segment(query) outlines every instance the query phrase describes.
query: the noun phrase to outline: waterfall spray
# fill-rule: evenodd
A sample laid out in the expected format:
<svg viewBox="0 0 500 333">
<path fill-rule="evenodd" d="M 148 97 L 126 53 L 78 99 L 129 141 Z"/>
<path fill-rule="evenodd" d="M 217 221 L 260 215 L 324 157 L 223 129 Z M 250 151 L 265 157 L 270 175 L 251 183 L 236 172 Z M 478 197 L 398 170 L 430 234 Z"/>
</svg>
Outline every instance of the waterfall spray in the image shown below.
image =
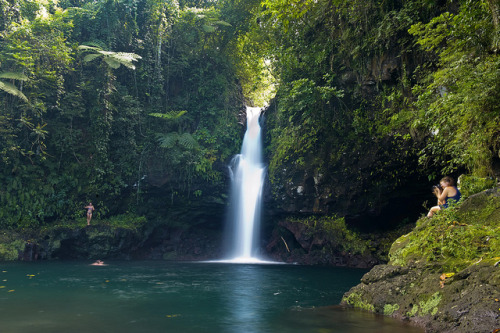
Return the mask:
<svg viewBox="0 0 500 333">
<path fill-rule="evenodd" d="M 249 262 L 258 260 L 256 257 L 256 252 L 258 248 L 258 239 L 257 235 L 260 227 L 260 215 L 262 191 L 266 169 L 262 159 L 262 146 L 261 131 L 259 119 L 261 108 L 247 107 L 247 129 L 243 141 L 241 153 L 233 158 L 230 168 L 233 186 L 232 191 L 232 206 L 231 219 L 230 223 L 233 223 L 232 249 L 231 249 L 233 261 Z"/>
</svg>

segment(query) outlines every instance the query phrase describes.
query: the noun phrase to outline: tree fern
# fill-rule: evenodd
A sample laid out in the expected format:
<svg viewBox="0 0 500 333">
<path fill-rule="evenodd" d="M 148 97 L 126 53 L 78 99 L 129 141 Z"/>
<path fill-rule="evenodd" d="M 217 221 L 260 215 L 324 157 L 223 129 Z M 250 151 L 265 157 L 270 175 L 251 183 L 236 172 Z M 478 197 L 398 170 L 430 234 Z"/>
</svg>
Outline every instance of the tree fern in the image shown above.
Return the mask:
<svg viewBox="0 0 500 333">
<path fill-rule="evenodd" d="M 193 149 L 198 148 L 198 143 L 196 140 L 190 133 L 186 132 L 180 135 L 178 140 L 180 145 L 181 145 L 185 148 L 189 149 Z"/>
<path fill-rule="evenodd" d="M 28 102 L 28 100 L 26 96 L 18 89 L 13 84 L 6 82 L 0 81 L 0 90 L 2 90 L 12 95 L 20 98 L 27 102 Z M 0 73 L 0 78 L 9 79 L 19 80 L 24 81 L 28 79 L 25 75 L 21 73 L 9 72 L 3 72 L 5 73 Z"/>
<path fill-rule="evenodd" d="M 179 118 L 186 113 L 188 112 L 184 110 L 181 111 L 170 111 L 166 113 L 150 113 L 149 115 L 154 117 L 172 120 L 174 120 Z"/>
<path fill-rule="evenodd" d="M 199 145 L 197 141 L 190 133 L 186 132 L 180 134 L 177 132 L 172 132 L 164 134 L 157 134 L 158 140 L 160 147 L 165 148 L 172 148 L 177 145 L 178 145 L 185 149 L 190 150 L 195 149 L 199 147 Z"/>
<path fill-rule="evenodd" d="M 0 78 L 12 79 L 17 80 L 25 81 L 29 78 L 25 75 L 21 73 L 11 72 L 2 72 L 4 73 L 0 73 Z"/>
<path fill-rule="evenodd" d="M 159 145 L 160 143 L 160 147 L 165 148 L 172 148 L 175 146 L 179 139 L 179 134 L 176 132 L 169 132 L 171 133 L 161 134 L 157 134 Z"/>
<path fill-rule="evenodd" d="M 81 45 L 77 48 L 85 52 L 95 52 L 85 56 L 83 59 L 84 62 L 90 62 L 98 58 L 102 58 L 103 61 L 110 67 L 114 69 L 118 68 L 122 65 L 130 69 L 135 69 L 134 61 L 137 61 L 143 57 L 133 53 L 106 51 L 101 48 L 96 46 Z"/>
</svg>

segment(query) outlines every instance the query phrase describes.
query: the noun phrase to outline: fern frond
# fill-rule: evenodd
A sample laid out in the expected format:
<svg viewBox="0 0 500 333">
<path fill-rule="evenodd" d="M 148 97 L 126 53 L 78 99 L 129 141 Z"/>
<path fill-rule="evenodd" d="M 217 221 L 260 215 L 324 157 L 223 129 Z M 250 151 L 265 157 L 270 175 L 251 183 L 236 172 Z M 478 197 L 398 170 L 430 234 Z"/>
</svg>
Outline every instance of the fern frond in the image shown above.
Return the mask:
<svg viewBox="0 0 500 333">
<path fill-rule="evenodd" d="M 4 73 L 0 73 L 0 78 L 12 79 L 17 80 L 25 81 L 29 78 L 25 75 L 21 73 L 13 72 L 2 72 Z"/>
<path fill-rule="evenodd" d="M 112 56 L 123 61 L 137 61 L 142 58 L 141 56 L 134 53 L 118 52 Z"/>
<path fill-rule="evenodd" d="M 105 57 L 104 60 L 111 68 L 116 69 L 120 67 L 121 63 L 110 57 Z"/>
<path fill-rule="evenodd" d="M 232 26 L 231 24 L 225 21 L 219 20 L 221 21 L 216 21 L 215 24 L 219 25 L 228 26 Z"/>
<path fill-rule="evenodd" d="M 97 52 L 105 56 L 113 56 L 115 53 L 116 52 L 103 50 L 98 50 Z"/>
<path fill-rule="evenodd" d="M 194 137 L 189 133 L 186 132 L 181 135 L 180 135 L 178 140 L 181 145 L 186 148 L 191 149 L 196 148 L 199 146 L 198 143 Z"/>
<path fill-rule="evenodd" d="M 87 55 L 83 58 L 84 63 L 85 62 L 89 62 L 101 56 L 100 54 L 89 54 Z"/>
<path fill-rule="evenodd" d="M 134 69 L 133 70 L 135 69 L 135 64 L 134 66 L 131 62 L 125 61 L 119 61 L 120 64 L 125 66 L 126 67 L 130 69 Z"/>
<path fill-rule="evenodd" d="M 10 94 L 20 98 L 27 102 L 28 102 L 28 100 L 26 96 L 18 89 L 13 85 L 9 83 L 0 81 L 0 90 L 2 90 Z"/>
<path fill-rule="evenodd" d="M 101 50 L 106 48 L 106 43 L 100 40 L 95 40 L 91 41 L 88 41 L 84 43 L 85 45 L 90 47 L 94 47 Z"/>
<path fill-rule="evenodd" d="M 183 115 L 187 113 L 187 111 L 186 110 L 183 110 L 179 111 L 170 111 L 166 113 L 169 119 L 177 119 L 181 117 Z"/>
<path fill-rule="evenodd" d="M 171 133 L 163 134 L 158 134 L 158 141 L 160 145 L 160 147 L 165 148 L 173 148 L 179 139 L 179 134 L 176 132 L 169 132 Z"/>
<path fill-rule="evenodd" d="M 181 111 L 170 111 L 166 113 L 150 113 L 149 115 L 154 117 L 166 119 L 173 120 L 177 119 L 186 113 L 188 112 L 184 110 Z"/>
<path fill-rule="evenodd" d="M 85 51 L 93 51 L 97 52 L 101 49 L 98 47 L 94 47 L 86 45 L 80 45 L 79 44 L 78 49 Z"/>
<path fill-rule="evenodd" d="M 215 32 L 216 28 L 210 25 L 203 24 L 202 27 L 202 28 L 205 32 L 210 33 Z"/>
</svg>

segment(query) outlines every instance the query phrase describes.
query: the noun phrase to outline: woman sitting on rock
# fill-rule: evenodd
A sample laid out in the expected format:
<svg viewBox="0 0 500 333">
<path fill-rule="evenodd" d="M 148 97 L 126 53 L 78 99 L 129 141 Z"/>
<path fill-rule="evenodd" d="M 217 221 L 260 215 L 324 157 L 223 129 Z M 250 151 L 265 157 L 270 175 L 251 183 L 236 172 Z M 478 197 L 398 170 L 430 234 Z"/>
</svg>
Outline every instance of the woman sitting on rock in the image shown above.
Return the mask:
<svg viewBox="0 0 500 333">
<path fill-rule="evenodd" d="M 447 208 L 450 202 L 449 200 L 454 200 L 454 202 L 458 202 L 461 197 L 461 193 L 455 185 L 454 179 L 448 176 L 444 176 L 440 182 L 440 186 L 434 187 L 434 193 L 438 199 L 438 205 L 431 208 L 427 215 L 429 218 L 433 216 L 433 214 L 442 209 Z"/>
</svg>

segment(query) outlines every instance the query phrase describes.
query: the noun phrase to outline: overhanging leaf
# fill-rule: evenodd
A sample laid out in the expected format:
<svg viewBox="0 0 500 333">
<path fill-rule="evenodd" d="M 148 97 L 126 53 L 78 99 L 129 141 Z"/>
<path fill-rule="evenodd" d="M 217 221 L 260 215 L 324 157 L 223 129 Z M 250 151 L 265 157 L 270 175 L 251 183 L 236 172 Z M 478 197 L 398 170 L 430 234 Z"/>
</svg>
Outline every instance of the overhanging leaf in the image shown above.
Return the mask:
<svg viewBox="0 0 500 333">
<path fill-rule="evenodd" d="M 232 26 L 231 24 L 225 21 L 219 20 L 221 21 L 216 21 L 215 24 L 219 25 L 228 26 Z"/>
<path fill-rule="evenodd" d="M 188 112 L 184 110 L 180 111 L 170 111 L 166 113 L 151 113 L 148 115 L 159 118 L 168 119 L 172 120 L 177 119 L 186 113 Z"/>
<path fill-rule="evenodd" d="M 12 79 L 17 80 L 25 81 L 29 78 L 25 75 L 21 73 L 11 72 L 2 72 L 4 73 L 0 73 L 0 78 Z"/>
<path fill-rule="evenodd" d="M 84 63 L 85 62 L 89 62 L 99 57 L 101 57 L 101 55 L 99 54 L 89 54 L 87 55 L 83 58 Z"/>
<path fill-rule="evenodd" d="M 27 102 L 28 102 L 28 100 L 26 96 L 18 89 L 13 85 L 12 84 L 0 81 L 0 90 L 2 90 L 10 94 L 20 98 Z"/>
<path fill-rule="evenodd" d="M 120 67 L 121 63 L 112 58 L 108 57 L 107 56 L 104 60 L 111 68 L 116 69 Z"/>
<path fill-rule="evenodd" d="M 216 29 L 214 29 L 216 28 L 210 25 L 204 25 L 206 24 L 202 25 L 202 28 L 205 32 L 210 33 L 215 32 Z"/>
<path fill-rule="evenodd" d="M 181 135 L 180 136 L 178 140 L 181 145 L 186 148 L 191 149 L 196 148 L 198 147 L 198 143 L 194 137 L 189 133 L 186 132 Z"/>
<path fill-rule="evenodd" d="M 179 134 L 176 132 L 170 132 L 172 133 L 162 134 L 158 134 L 158 141 L 160 145 L 160 147 L 165 148 L 172 148 L 177 142 L 179 138 Z"/>
</svg>

